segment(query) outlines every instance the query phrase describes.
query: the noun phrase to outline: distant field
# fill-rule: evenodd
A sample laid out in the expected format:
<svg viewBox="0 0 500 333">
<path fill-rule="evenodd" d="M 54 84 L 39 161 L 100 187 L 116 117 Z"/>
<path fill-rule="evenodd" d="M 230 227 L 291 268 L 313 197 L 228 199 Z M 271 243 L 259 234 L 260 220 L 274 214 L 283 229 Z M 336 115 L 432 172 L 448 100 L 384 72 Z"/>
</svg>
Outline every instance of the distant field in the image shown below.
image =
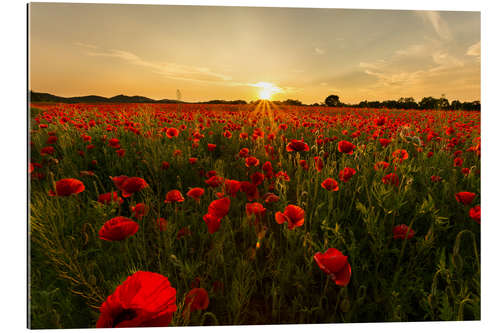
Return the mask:
<svg viewBox="0 0 500 333">
<path fill-rule="evenodd" d="M 471 320 L 480 320 L 480 112 L 396 110 L 279 106 L 263 100 L 256 105 L 170 104 L 32 104 L 30 122 L 30 171 L 31 328 L 117 327 L 124 326 L 243 325 L 251 324 Z M 142 292 L 156 300 L 141 303 Z"/>
</svg>

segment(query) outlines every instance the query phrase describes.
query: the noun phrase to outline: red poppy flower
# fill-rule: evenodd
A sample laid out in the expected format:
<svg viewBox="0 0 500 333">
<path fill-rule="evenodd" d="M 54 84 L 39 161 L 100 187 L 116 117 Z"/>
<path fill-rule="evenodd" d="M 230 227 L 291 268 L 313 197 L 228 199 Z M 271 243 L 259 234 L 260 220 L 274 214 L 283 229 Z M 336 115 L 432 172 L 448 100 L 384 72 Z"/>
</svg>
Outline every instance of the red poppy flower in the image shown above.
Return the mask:
<svg viewBox="0 0 500 333">
<path fill-rule="evenodd" d="M 332 178 L 327 178 L 321 183 L 321 187 L 329 191 L 338 191 L 339 189 L 337 181 L 336 181 Z"/>
<path fill-rule="evenodd" d="M 383 170 L 387 169 L 389 167 L 389 163 L 384 161 L 380 161 L 376 163 L 375 162 L 374 168 L 376 171 Z"/>
<path fill-rule="evenodd" d="M 429 158 L 433 156 L 434 154 L 434 152 L 430 151 L 427 153 L 427 157 Z"/>
<path fill-rule="evenodd" d="M 160 167 L 164 170 L 168 169 L 170 166 L 169 162 L 163 161 L 162 163 L 162 167 Z"/>
<path fill-rule="evenodd" d="M 118 189 L 121 189 L 121 187 L 125 180 L 126 180 L 130 177 L 123 175 L 120 176 L 110 177 L 114 184 Z"/>
<path fill-rule="evenodd" d="M 480 222 L 481 218 L 481 214 L 480 205 L 479 205 L 472 207 L 469 211 L 469 213 L 470 217 L 474 220 L 479 224 L 482 222 Z"/>
<path fill-rule="evenodd" d="M 338 286 L 345 286 L 349 283 L 351 275 L 351 267 L 348 261 L 348 257 L 343 255 L 340 251 L 334 248 L 329 248 L 325 253 L 317 252 L 313 257 L 315 261 L 321 270 L 327 274 Z"/>
<path fill-rule="evenodd" d="M 262 217 L 265 214 L 266 208 L 264 208 L 262 204 L 258 203 L 247 203 L 245 207 L 247 216 L 255 215 L 258 219 Z"/>
<path fill-rule="evenodd" d="M 239 183 L 241 183 L 241 188 L 240 186 L 241 191 L 245 193 L 247 197 L 247 201 L 251 201 L 255 200 L 259 198 L 259 193 L 258 189 L 256 185 L 250 182 L 246 181 L 243 181 Z"/>
<path fill-rule="evenodd" d="M 112 202 L 110 201 L 117 202 L 118 204 L 122 204 L 123 203 L 123 199 L 120 197 L 119 197 L 117 192 L 107 192 L 109 193 L 100 194 L 98 197 L 98 202 L 102 203 L 103 204 L 108 204 Z"/>
<path fill-rule="evenodd" d="M 258 166 L 260 162 L 256 157 L 250 156 L 251 157 L 247 157 L 245 161 L 245 165 L 248 167 L 254 166 Z"/>
<path fill-rule="evenodd" d="M 263 183 L 265 177 L 262 173 L 258 172 L 254 172 L 256 173 L 252 174 L 250 178 L 251 178 L 252 183 L 256 185 L 257 186 Z"/>
<path fill-rule="evenodd" d="M 116 152 L 119 157 L 123 157 L 125 153 L 125 150 L 123 149 L 118 149 L 120 150 L 116 150 Z"/>
<path fill-rule="evenodd" d="M 207 291 L 203 288 L 194 288 L 185 296 L 184 303 L 184 308 L 183 315 L 186 317 L 190 311 L 191 312 L 198 310 L 204 310 L 208 308 L 209 303 L 209 299 Z"/>
<path fill-rule="evenodd" d="M 380 117 L 376 119 L 375 120 L 375 125 L 378 126 L 383 126 L 387 120 L 387 117 L 381 116 L 383 117 Z"/>
<path fill-rule="evenodd" d="M 471 204 L 476 195 L 475 193 L 467 192 L 460 192 L 456 194 L 455 193 L 455 197 L 457 201 L 457 202 L 467 205 Z"/>
<path fill-rule="evenodd" d="M 166 219 L 159 217 L 158 219 L 157 217 L 156 224 L 157 226 L 160 231 L 165 231 L 167 229 L 168 221 Z"/>
<path fill-rule="evenodd" d="M 108 141 L 110 147 L 117 149 L 121 148 L 120 147 L 120 143 L 119 139 L 113 138 Z"/>
<path fill-rule="evenodd" d="M 53 136 L 49 136 L 47 140 L 47 144 L 52 144 L 56 143 L 58 139 L 57 136 L 51 135 Z"/>
<path fill-rule="evenodd" d="M 216 216 L 209 213 L 208 213 L 204 215 L 203 218 L 204 221 L 207 226 L 209 233 L 212 234 L 217 231 L 219 230 L 221 222 L 221 217 Z"/>
<path fill-rule="evenodd" d="M 324 164 L 324 163 L 322 159 L 321 158 L 321 157 L 316 156 L 314 157 L 315 163 L 315 167 L 318 172 L 321 172 L 322 168 L 323 170 Z"/>
<path fill-rule="evenodd" d="M 56 182 L 56 191 L 50 190 L 49 193 L 50 196 L 69 196 L 73 194 L 77 194 L 82 192 L 86 189 L 84 185 L 80 180 L 72 178 L 68 178 L 66 179 L 62 179 Z"/>
<path fill-rule="evenodd" d="M 137 203 L 136 205 L 131 207 L 132 215 L 135 219 L 142 219 L 146 213 L 147 208 L 145 204 L 143 203 Z"/>
<path fill-rule="evenodd" d="M 179 134 L 179 130 L 176 128 L 168 128 L 166 132 L 166 136 L 170 139 L 174 137 L 177 137 Z"/>
<path fill-rule="evenodd" d="M 182 202 L 184 201 L 184 197 L 182 195 L 180 191 L 176 190 L 171 190 L 166 194 L 166 198 L 164 202 L 167 203 L 178 202 Z"/>
<path fill-rule="evenodd" d="M 232 132 L 228 130 L 226 130 L 223 134 L 223 136 L 229 139 L 232 137 Z"/>
<path fill-rule="evenodd" d="M 309 151 L 309 146 L 305 142 L 293 139 L 291 142 L 289 142 L 286 148 L 286 151 L 290 152 L 293 151 L 298 151 L 296 152 L 305 151 Z"/>
<path fill-rule="evenodd" d="M 212 171 L 208 171 L 205 176 L 206 178 L 210 178 L 217 175 L 216 171 L 214 170 L 210 170 Z"/>
<path fill-rule="evenodd" d="M 379 141 L 379 142 L 383 147 L 387 147 L 391 142 L 391 140 L 389 139 L 384 138 L 380 138 Z"/>
<path fill-rule="evenodd" d="M 196 187 L 189 190 L 186 195 L 191 198 L 198 202 L 200 201 L 201 196 L 203 196 L 205 190 L 204 189 L 199 187 Z"/>
<path fill-rule="evenodd" d="M 239 151 L 238 155 L 242 158 L 245 158 L 249 156 L 249 149 L 247 148 L 243 148 Z"/>
<path fill-rule="evenodd" d="M 275 174 L 275 175 L 277 179 L 283 179 L 285 181 L 290 181 L 290 177 L 288 175 L 286 171 L 280 171 Z"/>
<path fill-rule="evenodd" d="M 48 146 L 43 148 L 42 148 L 40 152 L 42 156 L 43 155 L 53 155 L 55 151 L 54 147 L 50 146 Z"/>
<path fill-rule="evenodd" d="M 111 219 L 107 221 L 99 231 L 99 238 L 104 240 L 111 241 L 119 241 L 124 239 L 130 236 L 135 234 L 138 230 L 139 226 L 136 222 L 130 219 L 125 217 L 120 216 Z"/>
<path fill-rule="evenodd" d="M 382 182 L 385 184 L 391 184 L 395 186 L 398 186 L 399 184 L 399 179 L 398 175 L 394 173 L 391 173 L 386 175 L 382 178 Z"/>
<path fill-rule="evenodd" d="M 404 149 L 398 149 L 394 151 L 392 155 L 395 160 L 395 161 L 400 162 L 404 161 L 404 160 L 408 159 L 408 152 Z"/>
<path fill-rule="evenodd" d="M 338 143 L 338 148 L 339 152 L 345 153 L 348 154 L 353 154 L 353 151 L 356 146 L 352 144 L 353 143 L 343 140 Z"/>
<path fill-rule="evenodd" d="M 405 239 L 405 238 L 409 239 L 413 238 L 415 233 L 414 230 L 410 229 L 406 224 L 402 224 L 394 226 L 393 231 L 393 238 L 396 239 Z"/>
<path fill-rule="evenodd" d="M 434 182 L 440 182 L 442 179 L 443 178 L 437 175 L 433 175 L 432 177 L 431 175 L 431 181 Z"/>
<path fill-rule="evenodd" d="M 286 221 L 288 229 L 292 230 L 296 227 L 301 227 L 304 223 L 304 217 L 305 213 L 302 208 L 294 205 L 288 205 L 285 209 L 283 213 L 279 212 L 275 212 L 275 219 L 278 224 L 282 224 Z"/>
<path fill-rule="evenodd" d="M 216 176 L 212 176 L 207 180 L 205 182 L 207 185 L 214 188 L 220 186 L 222 184 L 223 180 L 221 177 Z"/>
<path fill-rule="evenodd" d="M 339 172 L 339 179 L 344 182 L 346 182 L 356 173 L 355 169 L 348 167 L 345 168 Z"/>
<path fill-rule="evenodd" d="M 309 167 L 306 160 L 301 160 L 300 159 L 299 164 L 304 170 L 308 170 L 309 168 Z"/>
<path fill-rule="evenodd" d="M 229 211 L 230 203 L 230 198 L 228 197 L 223 197 L 225 198 L 218 199 L 211 202 L 208 208 L 208 213 L 212 215 L 217 217 L 222 218 L 227 215 Z"/>
<path fill-rule="evenodd" d="M 207 145 L 208 151 L 214 151 L 216 147 L 216 145 L 214 144 L 208 143 Z"/>
<path fill-rule="evenodd" d="M 241 184 L 239 181 L 235 180 L 231 180 L 227 179 L 226 181 L 225 179 L 225 184 L 224 189 L 225 187 L 225 192 L 231 196 L 231 197 L 235 197 L 240 190 L 241 186 Z"/>
<path fill-rule="evenodd" d="M 458 167 L 463 165 L 463 159 L 459 157 L 456 157 L 454 160 L 453 165 L 454 167 Z"/>
<path fill-rule="evenodd" d="M 272 193 L 266 193 L 263 197 L 264 202 L 267 204 L 274 203 L 279 201 L 279 197 L 276 195 Z"/>
<path fill-rule="evenodd" d="M 147 187 L 148 187 L 148 185 L 145 180 L 139 177 L 126 177 L 128 178 L 124 179 L 119 188 L 122 190 L 122 196 L 125 197 L 130 197 L 132 194 L 137 192 Z"/>
<path fill-rule="evenodd" d="M 266 161 L 262 166 L 262 170 L 267 174 L 271 173 L 271 174 L 273 173 L 273 169 L 272 165 L 270 161 Z"/>
<path fill-rule="evenodd" d="M 178 232 L 176 238 L 178 240 L 183 237 L 186 236 L 190 236 L 192 233 L 189 227 L 182 227 Z"/>
<path fill-rule="evenodd" d="M 171 285 L 167 277 L 159 274 L 150 272 L 138 271 L 129 277 L 111 294 L 101 306 L 100 311 L 100 316 L 97 322 L 96 328 L 129 327 L 161 327 L 168 326 L 172 319 L 173 314 L 177 311 L 176 300 L 176 290 Z"/>
</svg>

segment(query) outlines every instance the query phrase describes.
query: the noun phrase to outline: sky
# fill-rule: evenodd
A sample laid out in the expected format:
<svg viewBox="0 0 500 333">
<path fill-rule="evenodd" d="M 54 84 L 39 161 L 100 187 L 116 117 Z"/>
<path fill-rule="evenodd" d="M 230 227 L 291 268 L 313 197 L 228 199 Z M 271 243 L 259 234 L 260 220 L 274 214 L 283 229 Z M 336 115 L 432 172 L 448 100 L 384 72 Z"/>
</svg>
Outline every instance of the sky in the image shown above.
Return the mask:
<svg viewBox="0 0 500 333">
<path fill-rule="evenodd" d="M 305 103 L 321 103 L 328 95 L 335 94 L 345 103 L 413 97 L 418 101 L 425 96 L 439 97 L 443 94 L 450 100 L 471 101 L 480 99 L 480 12 L 384 10 L 200 6 L 35 3 L 30 3 L 29 10 L 29 84 L 31 90 L 66 97 L 92 95 L 111 97 L 119 94 L 144 96 L 156 99 L 176 99 L 177 89 L 181 92 L 182 100 L 194 102 L 216 99 L 252 101 L 262 97 L 274 100 L 297 99 Z"/>
</svg>

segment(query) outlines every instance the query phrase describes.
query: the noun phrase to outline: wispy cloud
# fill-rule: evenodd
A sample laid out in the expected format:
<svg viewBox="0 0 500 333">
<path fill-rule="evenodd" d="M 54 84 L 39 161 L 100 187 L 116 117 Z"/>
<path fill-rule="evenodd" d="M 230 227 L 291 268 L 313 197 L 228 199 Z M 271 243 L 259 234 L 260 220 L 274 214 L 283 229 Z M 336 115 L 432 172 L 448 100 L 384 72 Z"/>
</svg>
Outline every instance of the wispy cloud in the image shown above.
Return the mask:
<svg viewBox="0 0 500 333">
<path fill-rule="evenodd" d="M 116 58 L 126 62 L 132 65 L 144 67 L 155 73 L 171 79 L 175 79 L 195 81 L 222 82 L 231 81 L 231 76 L 213 72 L 208 67 L 200 67 L 180 64 L 169 62 L 153 62 L 145 60 L 138 56 L 128 51 L 112 49 L 112 50 L 100 52 L 98 51 L 87 51 L 86 54 L 90 56 Z"/>
<path fill-rule="evenodd" d="M 467 50 L 466 55 L 469 56 L 476 57 L 476 61 L 480 61 L 481 51 L 481 45 L 480 41 L 470 46 Z"/>
<path fill-rule="evenodd" d="M 321 55 L 325 54 L 325 50 L 320 48 L 316 47 L 314 50 L 317 55 Z"/>
<path fill-rule="evenodd" d="M 452 35 L 448 25 L 446 21 L 442 17 L 439 12 L 433 11 L 416 11 L 416 14 L 422 18 L 425 22 L 431 24 L 436 33 L 440 38 L 444 40 L 448 40 L 452 39 Z"/>
<path fill-rule="evenodd" d="M 74 42 L 73 45 L 85 48 L 92 49 L 97 49 L 97 46 L 92 44 L 85 43 L 79 42 Z"/>
<path fill-rule="evenodd" d="M 431 40 L 426 44 L 412 44 L 402 49 L 396 50 L 390 58 L 369 62 L 362 62 L 358 65 L 365 71 L 363 72 L 378 79 L 373 88 L 388 87 L 396 88 L 397 87 L 406 89 L 417 86 L 424 86 L 424 82 L 428 82 L 443 75 L 447 75 L 451 72 L 456 72 L 465 66 L 464 62 L 452 55 L 444 48 L 439 45 L 443 44 L 436 40 Z"/>
<path fill-rule="evenodd" d="M 426 51 L 426 48 L 424 44 L 412 44 L 405 48 L 397 50 L 395 53 L 396 55 L 403 56 L 411 56 L 422 53 L 422 51 Z"/>
</svg>

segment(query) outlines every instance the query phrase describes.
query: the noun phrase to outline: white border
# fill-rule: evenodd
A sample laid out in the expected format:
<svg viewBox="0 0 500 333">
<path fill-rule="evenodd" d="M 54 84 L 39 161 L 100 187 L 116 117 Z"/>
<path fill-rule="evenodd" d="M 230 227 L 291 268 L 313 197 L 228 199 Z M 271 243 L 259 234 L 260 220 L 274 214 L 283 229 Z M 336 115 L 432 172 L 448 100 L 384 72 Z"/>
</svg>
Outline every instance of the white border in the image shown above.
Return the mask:
<svg viewBox="0 0 500 333">
<path fill-rule="evenodd" d="M 487 180 L 482 184 L 482 294 L 482 320 L 478 322 L 418 323 L 405 324 L 399 323 L 321 325 L 290 325 L 285 327 L 265 326 L 239 326 L 236 331 L 247 332 L 258 330 L 270 331 L 283 328 L 290 331 L 311 330 L 325 331 L 340 330 L 347 332 L 358 331 L 384 332 L 453 330 L 459 332 L 482 330 L 493 330 L 498 316 L 497 306 L 499 298 L 498 289 L 498 244 L 500 217 L 497 208 L 499 186 L 498 177 L 500 143 L 498 139 L 500 105 L 498 101 L 498 85 L 500 55 L 498 49 L 499 14 L 497 1 L 431 1 L 423 0 L 407 2 L 382 0 L 377 1 L 341 0 L 336 1 L 298 0 L 266 1 L 262 0 L 230 1 L 117 1 L 109 0 L 104 3 L 222 5 L 296 7 L 382 9 L 454 10 L 481 11 L 482 27 L 482 137 L 482 178 Z M 0 242 L 2 258 L 1 302 L 2 325 L 7 332 L 25 331 L 26 323 L 26 115 L 26 6 L 23 1 L 10 1 L 1 5 L 2 43 L 2 66 L 4 75 L 0 79 L 2 98 L 1 145 L 1 177 L 2 237 Z M 175 331 L 190 332 L 232 332 L 236 327 L 214 327 L 210 328 L 169 328 Z M 102 1 L 82 1 L 77 2 L 102 3 Z M 160 329 L 150 329 L 147 331 L 160 331 Z"/>
</svg>

